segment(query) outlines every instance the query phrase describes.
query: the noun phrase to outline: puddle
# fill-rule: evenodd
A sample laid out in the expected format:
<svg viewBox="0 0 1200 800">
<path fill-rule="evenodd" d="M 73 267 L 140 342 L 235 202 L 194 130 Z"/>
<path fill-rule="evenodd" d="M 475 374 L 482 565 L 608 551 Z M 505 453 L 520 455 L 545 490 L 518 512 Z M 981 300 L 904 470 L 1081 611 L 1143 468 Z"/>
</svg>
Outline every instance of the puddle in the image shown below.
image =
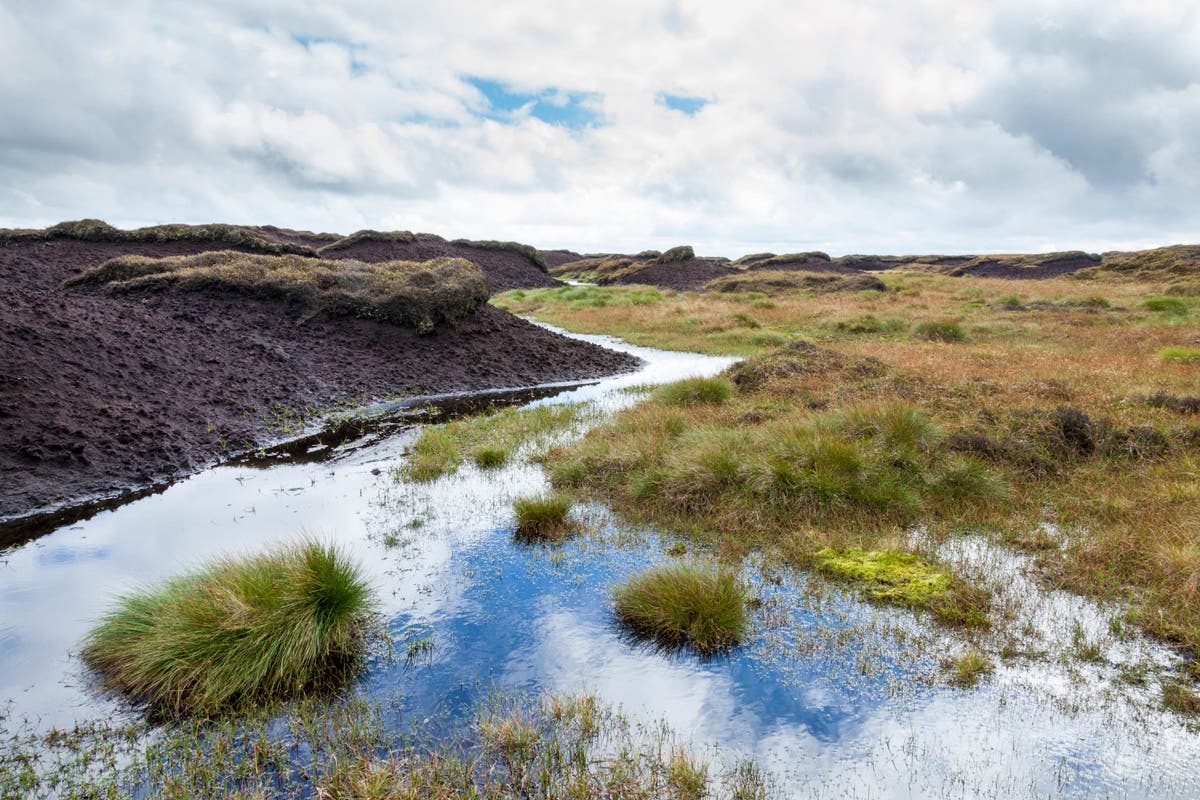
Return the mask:
<svg viewBox="0 0 1200 800">
<path fill-rule="evenodd" d="M 750 645 L 714 660 L 664 654 L 629 640 L 613 623 L 607 597 L 613 584 L 663 558 L 669 545 L 650 532 L 622 529 L 601 506 L 576 509 L 591 533 L 554 550 L 513 543 L 511 499 L 547 486 L 540 467 L 522 462 L 482 474 L 471 465 L 427 485 L 398 481 L 392 472 L 419 431 L 409 414 L 289 444 L 262 457 L 208 470 L 154 494 L 64 525 L 43 537 L 0 552 L 0 699 L 11 698 L 13 712 L 46 727 L 127 714 L 115 700 L 95 694 L 72 650 L 116 594 L 175 574 L 219 554 L 247 554 L 292 536 L 311 535 L 335 540 L 357 557 L 380 596 L 400 658 L 373 663 L 360 688 L 385 703 L 388 722 L 407 731 L 423 725 L 433 737 L 451 732 L 493 690 L 594 692 L 640 719 L 663 718 L 699 747 L 717 744 L 724 755 L 752 755 L 792 797 L 1048 796 L 1193 797 L 1199 793 L 1200 734 L 1158 709 L 1152 690 L 1108 691 L 1120 664 L 1133 659 L 1169 665 L 1169 650 L 1137 638 L 1103 644 L 1108 666 L 1017 659 L 971 690 L 949 688 L 939 676 L 940 661 L 958 642 L 908 612 L 865 605 L 842 592 L 808 584 L 804 575 L 764 576 L 752 562 L 744 569 L 761 601 Z M 583 386 L 546 388 L 515 403 L 591 402 L 606 412 L 637 401 L 630 387 L 719 372 L 731 360 L 633 347 L 604 337 L 580 337 L 633 353 L 647 362 L 635 373 Z M 1107 612 L 1077 597 L 1040 592 L 1032 582 L 1012 581 L 1046 640 L 1058 640 L 1065 614 L 1075 614 L 1087 637 L 1108 630 Z M 1019 559 L 966 538 L 944 555 L 1020 572 Z M 407 644 L 430 640 L 433 647 L 405 660 Z"/>
</svg>

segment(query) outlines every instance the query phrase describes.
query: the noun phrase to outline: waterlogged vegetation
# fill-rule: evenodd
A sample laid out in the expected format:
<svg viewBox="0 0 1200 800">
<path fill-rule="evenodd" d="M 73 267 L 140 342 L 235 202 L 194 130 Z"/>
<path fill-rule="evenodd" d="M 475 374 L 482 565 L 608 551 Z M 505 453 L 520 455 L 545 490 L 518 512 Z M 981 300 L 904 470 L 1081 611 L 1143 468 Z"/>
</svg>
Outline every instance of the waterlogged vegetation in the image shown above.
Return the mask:
<svg viewBox="0 0 1200 800">
<path fill-rule="evenodd" d="M 484 798 L 506 800 L 535 797 L 586 800 L 618 797 L 633 800 L 664 798 L 762 800 L 770 796 L 767 780 L 750 761 L 724 761 L 713 753 L 692 751 L 665 723 L 635 723 L 593 696 L 554 694 L 528 700 L 500 694 L 481 702 L 462 739 L 431 748 L 387 728 L 385 706 L 357 696 L 331 702 L 306 701 L 256 710 L 237 718 L 179 720 L 159 729 L 144 748 L 138 745 L 149 731 L 144 723 L 122 725 L 100 722 L 46 735 L 26 729 L 11 732 L 0 748 L 0 796 L 30 798 L 101 797 L 122 800 L 148 796 L 166 800 L 287 799 L 312 796 L 334 800 L 415 800 L 427 798 Z"/>
<path fill-rule="evenodd" d="M 519 540 L 527 542 L 548 542 L 559 541 L 574 531 L 576 527 L 569 518 L 572 503 L 569 497 L 558 493 L 551 493 L 542 495 L 518 498 L 512 503 L 516 521 L 514 534 Z"/>
<path fill-rule="evenodd" d="M 484 470 L 501 466 L 521 451 L 532 455 L 549 444 L 553 439 L 590 418 L 593 412 L 583 404 L 539 405 L 523 408 L 509 406 L 487 414 L 464 417 L 442 425 L 425 428 L 410 449 L 405 463 L 398 471 L 398 476 L 420 481 L 429 481 L 455 471 L 468 459 Z"/>
<path fill-rule="evenodd" d="M 734 571 L 726 566 L 696 562 L 678 562 L 655 568 L 636 576 L 613 590 L 616 615 L 630 631 L 668 650 L 690 648 L 702 655 L 711 655 L 725 651 L 744 641 L 749 627 L 748 590 Z"/>
<path fill-rule="evenodd" d="M 158 587 L 121 597 L 87 639 L 82 652 L 84 661 L 102 675 L 107 685 L 162 712 L 208 714 L 276 700 L 300 693 L 339 689 L 357 668 L 371 622 L 373 604 L 369 587 L 346 556 L 331 546 L 309 542 L 285 547 L 245 560 L 223 559 Z"/>
</svg>

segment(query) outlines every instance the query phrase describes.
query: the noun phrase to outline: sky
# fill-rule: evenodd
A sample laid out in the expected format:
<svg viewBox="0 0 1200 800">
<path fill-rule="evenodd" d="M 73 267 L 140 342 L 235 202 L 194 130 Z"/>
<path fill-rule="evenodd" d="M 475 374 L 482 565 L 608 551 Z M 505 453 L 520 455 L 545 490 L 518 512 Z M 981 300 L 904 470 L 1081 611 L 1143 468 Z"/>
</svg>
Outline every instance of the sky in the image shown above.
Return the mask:
<svg viewBox="0 0 1200 800">
<path fill-rule="evenodd" d="M 262 224 L 345 233 L 364 228 L 428 231 L 452 237 L 508 239 L 587 252 L 631 252 L 686 243 L 709 255 L 810 250 L 844 253 L 1095 251 L 1200 241 L 1200 0 L 844 0 L 840 2 L 677 2 L 673 0 L 410 2 L 0 0 L 0 227 L 35 227 L 91 216 L 126 228 L 166 222 Z"/>
</svg>

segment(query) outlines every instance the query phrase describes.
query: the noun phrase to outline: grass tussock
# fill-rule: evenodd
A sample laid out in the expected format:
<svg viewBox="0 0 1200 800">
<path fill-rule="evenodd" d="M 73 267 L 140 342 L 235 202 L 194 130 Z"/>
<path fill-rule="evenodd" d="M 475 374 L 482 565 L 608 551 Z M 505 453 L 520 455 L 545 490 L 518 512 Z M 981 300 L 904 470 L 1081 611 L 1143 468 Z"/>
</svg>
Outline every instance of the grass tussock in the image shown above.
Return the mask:
<svg viewBox="0 0 1200 800">
<path fill-rule="evenodd" d="M 967 341 L 967 336 L 960 323 L 954 320 L 946 319 L 920 321 L 913 326 L 912 333 L 914 338 L 935 342 L 954 343 Z"/>
<path fill-rule="evenodd" d="M 585 405 L 573 404 L 542 405 L 524 408 L 509 407 L 487 414 L 464 417 L 442 425 L 426 427 L 408 452 L 406 461 L 399 474 L 412 480 L 429 481 L 453 472 L 468 458 L 481 468 L 495 468 L 507 462 L 523 447 L 535 449 L 548 443 L 584 418 Z"/>
<path fill-rule="evenodd" d="M 322 312 L 415 327 L 419 332 L 430 332 L 437 323 L 457 323 L 488 300 L 490 289 L 486 276 L 477 266 L 461 259 L 437 259 L 421 263 L 400 261 L 369 263 L 350 260 L 327 260 L 294 255 L 270 256 L 229 251 L 217 251 L 194 255 L 154 259 L 141 256 L 124 256 L 110 260 L 68 281 L 68 285 L 107 284 L 113 292 L 167 290 L 222 292 L 303 304 L 309 316 Z"/>
<path fill-rule="evenodd" d="M 311 542 L 284 547 L 246 560 L 223 559 L 158 587 L 122 597 L 86 639 L 82 658 L 113 687 L 166 712 L 205 714 L 341 686 L 361 652 L 373 603 L 368 585 L 346 556 L 332 547 Z"/>
<path fill-rule="evenodd" d="M 722 378 L 691 378 L 661 386 L 654 394 L 661 403 L 672 406 L 688 406 L 700 404 L 718 405 L 726 402 L 734 395 L 735 387 L 731 382 Z"/>
<path fill-rule="evenodd" d="M 638 636 L 649 639 L 664 649 L 690 648 L 703 655 L 710 655 L 727 650 L 743 642 L 748 631 L 747 590 L 734 571 L 724 566 L 680 562 L 654 568 L 631 579 L 614 590 L 613 595 L 616 614 L 623 625 Z"/>
<path fill-rule="evenodd" d="M 576 527 L 569 518 L 572 503 L 569 497 L 556 493 L 514 499 L 513 506 L 516 522 L 514 531 L 515 539 L 526 542 L 552 542 L 562 540 L 572 533 Z"/>
<path fill-rule="evenodd" d="M 954 685 L 964 688 L 969 688 L 974 686 L 993 671 L 993 664 L 987 655 L 972 647 L 963 654 L 949 661 L 945 665 L 949 672 L 951 681 Z"/>
</svg>

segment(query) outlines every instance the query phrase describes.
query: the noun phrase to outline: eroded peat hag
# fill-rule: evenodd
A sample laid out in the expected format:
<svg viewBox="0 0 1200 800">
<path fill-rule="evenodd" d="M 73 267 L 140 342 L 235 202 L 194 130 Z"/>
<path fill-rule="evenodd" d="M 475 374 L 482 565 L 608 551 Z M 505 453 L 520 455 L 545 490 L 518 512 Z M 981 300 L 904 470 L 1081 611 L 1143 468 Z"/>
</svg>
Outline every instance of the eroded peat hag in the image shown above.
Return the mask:
<svg viewBox="0 0 1200 800">
<path fill-rule="evenodd" d="M 49 231 L 7 236 L 0 252 L 0 344 L 7 356 L 0 379 L 0 402 L 7 414 L 0 426 L 0 517 L 12 517 L 90 496 L 112 494 L 169 480 L 278 437 L 279 414 L 298 424 L 313 412 L 400 396 L 524 386 L 597 377 L 633 368 L 636 360 L 583 342 L 569 340 L 486 305 L 487 269 L 444 258 L 432 268 L 390 269 L 389 262 L 348 264 L 315 258 L 303 244 L 279 249 L 260 233 L 209 227 L 113 233 L 84 226 L 68 233 Z"/>
</svg>

